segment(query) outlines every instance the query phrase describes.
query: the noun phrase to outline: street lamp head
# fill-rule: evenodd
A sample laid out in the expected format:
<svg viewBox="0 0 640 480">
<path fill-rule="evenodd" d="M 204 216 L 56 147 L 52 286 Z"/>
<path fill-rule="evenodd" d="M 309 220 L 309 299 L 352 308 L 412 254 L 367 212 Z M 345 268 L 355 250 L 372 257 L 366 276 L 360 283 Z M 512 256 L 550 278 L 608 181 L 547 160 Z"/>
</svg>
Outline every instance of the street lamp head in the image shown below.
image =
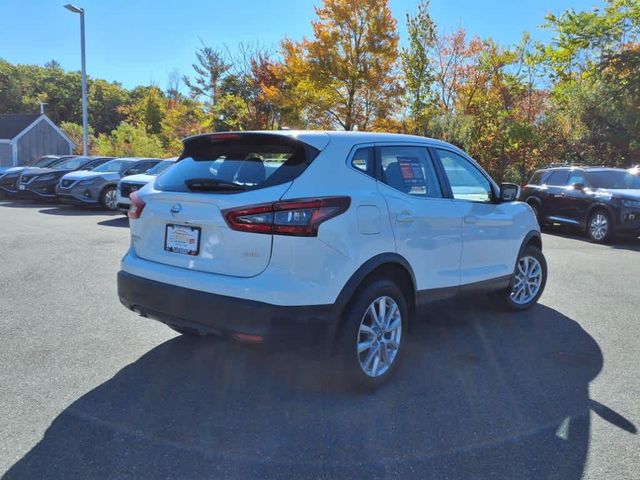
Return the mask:
<svg viewBox="0 0 640 480">
<path fill-rule="evenodd" d="M 71 4 L 67 4 L 63 7 L 70 11 L 76 13 L 84 13 L 84 9 L 81 8 Z"/>
</svg>

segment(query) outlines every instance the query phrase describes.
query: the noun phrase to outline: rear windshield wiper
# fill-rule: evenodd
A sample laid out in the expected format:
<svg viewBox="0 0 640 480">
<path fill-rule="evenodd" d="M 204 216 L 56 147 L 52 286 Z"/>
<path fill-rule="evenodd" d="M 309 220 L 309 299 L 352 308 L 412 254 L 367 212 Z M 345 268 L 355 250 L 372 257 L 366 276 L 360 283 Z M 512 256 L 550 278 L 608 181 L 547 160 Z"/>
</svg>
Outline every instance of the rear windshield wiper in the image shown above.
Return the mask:
<svg viewBox="0 0 640 480">
<path fill-rule="evenodd" d="M 216 179 L 208 178 L 195 178 L 193 179 L 189 179 L 184 182 L 188 189 L 194 191 L 239 191 L 246 190 L 245 186 L 234 183 Z"/>
</svg>

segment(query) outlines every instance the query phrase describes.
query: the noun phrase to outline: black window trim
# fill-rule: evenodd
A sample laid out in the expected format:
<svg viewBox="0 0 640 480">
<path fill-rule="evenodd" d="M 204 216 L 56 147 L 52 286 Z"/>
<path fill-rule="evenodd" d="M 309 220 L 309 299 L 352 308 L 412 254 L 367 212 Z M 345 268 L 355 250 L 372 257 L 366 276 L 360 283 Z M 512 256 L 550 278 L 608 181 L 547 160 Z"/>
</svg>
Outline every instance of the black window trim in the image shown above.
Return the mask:
<svg viewBox="0 0 640 480">
<path fill-rule="evenodd" d="M 430 144 L 415 142 L 378 142 L 374 144 L 375 148 L 375 180 L 385 185 L 398 193 L 413 199 L 430 200 L 436 200 L 451 199 L 450 195 L 450 191 L 447 186 L 443 182 L 442 174 L 439 170 L 439 163 L 433 155 Z M 385 183 L 382 178 L 382 165 L 381 148 L 387 147 L 413 147 L 424 148 L 434 167 L 441 193 L 441 197 L 434 197 L 414 195 L 398 190 Z"/>
<path fill-rule="evenodd" d="M 451 199 L 457 201 L 461 201 L 480 204 L 495 204 L 500 203 L 499 199 L 500 197 L 499 188 L 493 179 L 469 156 L 464 152 L 444 146 L 436 145 L 429 148 L 433 150 L 432 155 L 436 160 L 436 162 L 443 178 L 446 183 L 446 187 Z M 459 156 L 465 160 L 483 176 L 488 181 L 491 191 L 492 197 L 489 202 L 478 201 L 463 199 L 458 199 L 454 198 L 452 189 L 444 167 L 438 154 L 437 150 L 441 150 L 455 154 Z"/>
</svg>

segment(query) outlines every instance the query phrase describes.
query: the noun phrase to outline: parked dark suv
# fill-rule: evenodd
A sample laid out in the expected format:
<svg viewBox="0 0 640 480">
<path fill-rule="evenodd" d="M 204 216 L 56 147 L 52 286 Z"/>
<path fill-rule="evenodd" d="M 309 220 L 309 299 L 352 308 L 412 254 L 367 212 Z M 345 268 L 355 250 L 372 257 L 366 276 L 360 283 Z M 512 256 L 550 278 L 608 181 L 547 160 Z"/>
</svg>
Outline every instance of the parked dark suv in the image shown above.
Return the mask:
<svg viewBox="0 0 640 480">
<path fill-rule="evenodd" d="M 612 239 L 615 234 L 623 233 L 640 235 L 640 175 L 637 169 L 628 170 L 612 168 L 563 166 L 543 169 L 536 171 L 521 193 L 521 199 L 529 204 L 535 212 L 541 227 L 550 222 L 576 226 L 584 230 L 592 241 L 602 243 Z"/>
</svg>

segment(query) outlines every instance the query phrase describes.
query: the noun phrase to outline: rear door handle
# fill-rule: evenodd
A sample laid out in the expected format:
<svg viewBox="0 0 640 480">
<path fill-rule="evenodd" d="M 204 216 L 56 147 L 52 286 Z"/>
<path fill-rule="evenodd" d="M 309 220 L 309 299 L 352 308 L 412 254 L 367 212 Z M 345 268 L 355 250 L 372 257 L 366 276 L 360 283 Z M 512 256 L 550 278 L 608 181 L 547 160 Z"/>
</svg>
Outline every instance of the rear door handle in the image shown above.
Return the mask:
<svg viewBox="0 0 640 480">
<path fill-rule="evenodd" d="M 464 219 L 465 223 L 469 224 L 473 224 L 477 223 L 478 219 L 476 216 L 466 216 Z"/>
<path fill-rule="evenodd" d="M 396 220 L 401 223 L 410 223 L 415 221 L 416 217 L 408 213 L 401 213 L 396 216 Z"/>
</svg>

